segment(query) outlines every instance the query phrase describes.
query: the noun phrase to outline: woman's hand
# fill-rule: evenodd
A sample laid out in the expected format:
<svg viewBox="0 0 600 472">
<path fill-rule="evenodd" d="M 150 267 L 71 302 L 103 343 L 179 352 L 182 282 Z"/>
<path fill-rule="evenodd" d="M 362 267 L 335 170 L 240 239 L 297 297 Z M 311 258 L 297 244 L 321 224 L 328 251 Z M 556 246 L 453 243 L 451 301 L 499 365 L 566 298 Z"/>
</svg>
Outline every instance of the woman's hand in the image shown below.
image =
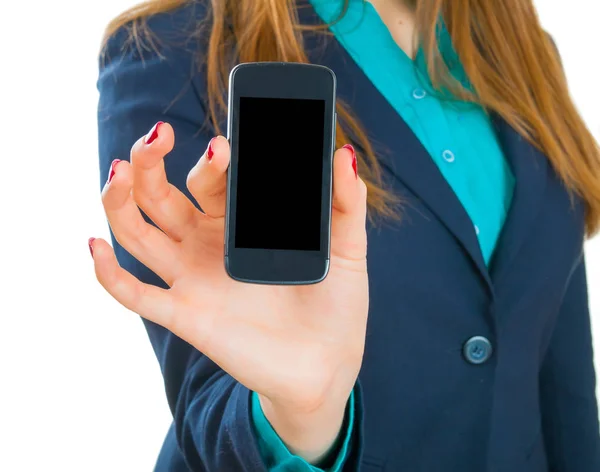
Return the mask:
<svg viewBox="0 0 600 472">
<path fill-rule="evenodd" d="M 352 148 L 343 148 L 335 152 L 330 271 L 325 280 L 317 284 L 301 286 L 282 286 L 247 284 L 231 280 L 224 268 L 224 221 L 226 194 L 226 175 L 230 152 L 227 139 L 216 137 L 188 176 L 187 185 L 204 212 L 199 211 L 185 195 L 166 180 L 163 158 L 174 146 L 173 128 L 164 122 L 134 144 L 130 162 L 120 161 L 111 165 L 111 175 L 102 192 L 103 205 L 115 238 L 125 249 L 169 284 L 169 290 L 142 283 L 119 266 L 112 248 L 106 241 L 97 239 L 90 242 L 98 281 L 121 304 L 145 318 L 163 326 L 195 347 L 250 390 L 257 392 L 268 419 L 289 448 L 311 461 L 321 456 L 336 438 L 343 418 L 346 403 L 357 378 L 363 355 L 368 307 L 368 284 L 366 258 L 366 186 L 356 174 L 356 161 Z M 145 222 L 137 206 L 145 212 L 161 230 Z"/>
</svg>

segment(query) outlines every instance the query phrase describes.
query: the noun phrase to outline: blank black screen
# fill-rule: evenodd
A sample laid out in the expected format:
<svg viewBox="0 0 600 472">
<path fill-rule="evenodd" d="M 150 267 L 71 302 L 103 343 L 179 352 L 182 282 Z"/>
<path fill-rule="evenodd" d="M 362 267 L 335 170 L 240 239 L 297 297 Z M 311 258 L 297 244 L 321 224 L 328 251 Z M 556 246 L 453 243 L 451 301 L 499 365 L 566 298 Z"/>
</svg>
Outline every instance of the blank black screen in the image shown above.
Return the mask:
<svg viewBox="0 0 600 472">
<path fill-rule="evenodd" d="M 243 248 L 301 250 L 320 250 L 320 238 L 325 100 L 240 97 L 238 124 L 238 162 L 235 235 L 235 247 Z"/>
</svg>

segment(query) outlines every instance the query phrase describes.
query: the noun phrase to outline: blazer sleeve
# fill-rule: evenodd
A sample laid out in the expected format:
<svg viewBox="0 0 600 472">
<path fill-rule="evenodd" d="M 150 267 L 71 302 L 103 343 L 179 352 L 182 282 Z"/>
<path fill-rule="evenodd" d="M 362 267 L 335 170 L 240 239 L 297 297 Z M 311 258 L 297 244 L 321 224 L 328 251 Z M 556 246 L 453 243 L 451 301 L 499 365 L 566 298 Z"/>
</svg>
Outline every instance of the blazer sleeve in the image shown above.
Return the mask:
<svg viewBox="0 0 600 472">
<path fill-rule="evenodd" d="M 99 91 L 98 120 L 100 171 L 100 186 L 104 185 L 112 159 L 129 160 L 130 147 L 158 121 L 168 121 L 174 128 L 176 139 L 174 150 L 164 159 L 168 181 L 184 192 L 197 207 L 186 186 L 187 175 L 204 151 L 215 132 L 207 123 L 206 85 L 197 63 L 200 41 L 199 36 L 190 34 L 204 16 L 188 8 L 153 16 L 147 24 L 153 41 L 141 44 L 130 39 L 126 26 L 111 36 L 100 56 L 97 87 Z M 163 375 L 168 403 L 173 416 L 173 425 L 168 436 L 176 438 L 178 453 L 189 471 L 229 471 L 266 472 L 266 467 L 258 445 L 251 413 L 251 392 L 190 345 L 160 326 L 143 320 Z M 111 232 L 112 243 L 120 265 L 143 282 L 168 288 L 160 278 L 133 257 L 118 244 Z M 357 471 L 360 452 L 361 414 L 359 410 L 343 471 Z M 361 405 L 359 391 L 355 403 Z"/>
<path fill-rule="evenodd" d="M 585 261 L 583 255 L 570 279 L 549 347 L 545 355 L 541 373 L 541 395 L 543 435 L 551 472 L 600 472 L 600 431 L 596 393 L 596 381 L 587 288 Z"/>
</svg>

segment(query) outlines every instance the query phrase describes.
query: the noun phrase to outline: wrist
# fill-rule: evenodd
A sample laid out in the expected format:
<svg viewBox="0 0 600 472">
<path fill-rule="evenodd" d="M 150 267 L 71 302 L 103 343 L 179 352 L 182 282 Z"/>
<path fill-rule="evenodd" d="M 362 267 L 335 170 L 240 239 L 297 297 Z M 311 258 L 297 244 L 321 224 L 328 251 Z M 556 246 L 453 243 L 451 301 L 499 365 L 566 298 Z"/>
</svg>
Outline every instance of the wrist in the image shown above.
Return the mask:
<svg viewBox="0 0 600 472">
<path fill-rule="evenodd" d="M 265 416 L 277 434 L 292 454 L 299 456 L 311 464 L 319 463 L 332 449 L 336 444 L 343 425 L 347 401 L 333 401 L 321 405 L 317 408 L 309 411 L 300 410 L 281 405 L 258 393 L 258 400 Z"/>
</svg>

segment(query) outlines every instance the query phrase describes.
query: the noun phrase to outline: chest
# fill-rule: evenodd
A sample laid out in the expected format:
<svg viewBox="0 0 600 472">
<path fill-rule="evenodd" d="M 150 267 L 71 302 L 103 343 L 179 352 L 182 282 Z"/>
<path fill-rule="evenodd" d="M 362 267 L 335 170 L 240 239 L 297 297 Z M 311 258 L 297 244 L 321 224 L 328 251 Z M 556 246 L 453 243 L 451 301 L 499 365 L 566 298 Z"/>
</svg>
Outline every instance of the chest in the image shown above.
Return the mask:
<svg viewBox="0 0 600 472">
<path fill-rule="evenodd" d="M 490 261 L 512 197 L 514 179 L 487 115 L 477 104 L 445 99 L 431 87 L 421 50 L 414 61 L 405 53 L 393 33 L 410 27 L 410 13 L 403 7 L 389 5 L 384 2 L 374 2 L 379 11 L 387 14 L 380 17 L 372 3 L 351 2 L 342 17 L 338 19 L 340 4 L 336 2 L 313 0 L 316 13 L 325 21 L 332 22 L 329 28 L 335 36 L 335 42 L 347 57 L 346 65 L 353 64 L 385 101 L 387 106 L 395 111 L 426 150 L 470 218 L 486 264 Z M 448 32 L 443 27 L 438 40 L 444 56 L 455 64 L 450 71 L 457 79 L 465 75 L 449 40 Z M 358 90 L 350 90 L 351 85 L 342 81 L 340 76 L 340 95 L 344 97 L 356 97 Z M 387 17 L 402 20 L 402 24 L 390 25 L 384 22 Z"/>
<path fill-rule="evenodd" d="M 365 74 L 343 47 L 335 40 L 318 35 L 307 36 L 307 47 L 311 61 L 331 68 L 338 77 L 338 98 L 344 102 L 363 126 L 377 154 L 386 187 L 402 199 L 400 222 L 383 222 L 369 227 L 368 261 L 373 293 L 381 303 L 390 303 L 385 309 L 389 314 L 402 293 L 420 294 L 419 299 L 429 311 L 455 313 L 477 317 L 495 325 L 509 319 L 517 308 L 521 309 L 529 303 L 538 308 L 530 311 L 548 313 L 559 306 L 567 282 L 583 248 L 584 210 L 581 200 L 569 195 L 545 156 L 497 115 L 490 116 L 489 126 L 501 158 L 509 168 L 512 181 L 509 201 L 495 200 L 504 206 L 504 214 L 494 233 L 494 250 L 486 253 L 477 224 L 444 172 L 444 166 L 436 162 L 423 139 Z M 499 214 L 492 204 L 478 205 L 479 216 L 485 221 L 486 212 Z M 473 143 L 481 134 L 479 129 L 473 126 Z M 489 171 L 496 177 L 507 173 Z M 460 142 L 468 142 L 467 135 Z"/>
</svg>

